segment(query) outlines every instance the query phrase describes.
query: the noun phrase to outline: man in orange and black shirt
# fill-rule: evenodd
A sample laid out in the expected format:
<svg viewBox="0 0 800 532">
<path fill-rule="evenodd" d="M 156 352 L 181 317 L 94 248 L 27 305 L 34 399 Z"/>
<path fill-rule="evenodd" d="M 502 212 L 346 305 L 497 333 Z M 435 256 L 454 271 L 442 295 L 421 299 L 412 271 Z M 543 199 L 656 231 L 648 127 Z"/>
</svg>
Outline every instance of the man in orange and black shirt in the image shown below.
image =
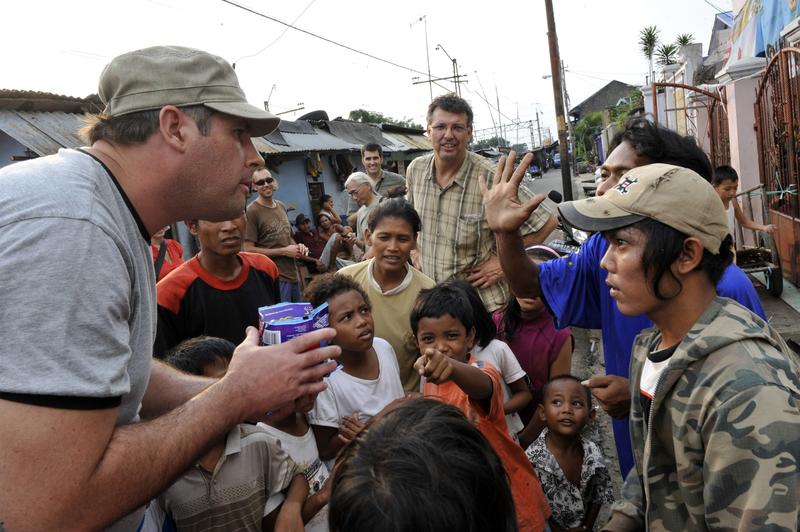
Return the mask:
<svg viewBox="0 0 800 532">
<path fill-rule="evenodd" d="M 274 262 L 261 254 L 241 252 L 246 221 L 244 212 L 239 218 L 217 223 L 200 220 L 187 222 L 190 232 L 200 240 L 201 252 L 172 272 L 157 284 L 158 314 L 158 326 L 154 354 L 160 358 L 170 349 L 185 339 L 203 335 L 222 337 L 238 345 L 244 338 L 246 326 L 258 326 L 258 307 L 279 303 L 278 273 Z"/>
</svg>

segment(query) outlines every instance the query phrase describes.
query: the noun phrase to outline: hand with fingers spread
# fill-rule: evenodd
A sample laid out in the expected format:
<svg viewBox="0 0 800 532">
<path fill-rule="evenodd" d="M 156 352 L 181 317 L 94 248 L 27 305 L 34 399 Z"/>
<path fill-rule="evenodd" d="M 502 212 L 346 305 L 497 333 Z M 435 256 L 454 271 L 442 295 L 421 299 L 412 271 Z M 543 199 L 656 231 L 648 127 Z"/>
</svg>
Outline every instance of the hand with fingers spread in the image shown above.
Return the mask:
<svg viewBox="0 0 800 532">
<path fill-rule="evenodd" d="M 292 404 L 299 397 L 318 393 L 326 388 L 322 377 L 335 369 L 337 363 L 325 360 L 338 356 L 341 351 L 338 346 L 319 347 L 321 342 L 330 342 L 335 336 L 335 330 L 330 328 L 320 329 L 293 339 L 288 342 L 272 346 L 259 346 L 257 328 L 247 327 L 245 340 L 236 348 L 225 376 L 218 383 L 230 388 L 232 396 L 236 397 L 240 407 L 244 410 L 242 419 L 258 418 L 287 404 Z"/>
<path fill-rule="evenodd" d="M 517 233 L 528 218 L 545 198 L 544 194 L 537 194 L 525 203 L 520 202 L 518 194 L 520 183 L 533 158 L 533 153 L 526 154 L 518 167 L 514 169 L 515 152 L 511 151 L 507 157 L 501 157 L 492 180 L 490 190 L 487 185 L 486 176 L 480 176 L 479 183 L 484 200 L 484 207 L 485 217 L 491 230 L 496 233 Z"/>
<path fill-rule="evenodd" d="M 429 381 L 435 384 L 441 384 L 449 381 L 453 371 L 453 363 L 452 359 L 442 352 L 434 348 L 427 348 L 424 352 L 417 360 L 413 366 L 417 369 L 420 375 L 424 377 Z"/>
</svg>

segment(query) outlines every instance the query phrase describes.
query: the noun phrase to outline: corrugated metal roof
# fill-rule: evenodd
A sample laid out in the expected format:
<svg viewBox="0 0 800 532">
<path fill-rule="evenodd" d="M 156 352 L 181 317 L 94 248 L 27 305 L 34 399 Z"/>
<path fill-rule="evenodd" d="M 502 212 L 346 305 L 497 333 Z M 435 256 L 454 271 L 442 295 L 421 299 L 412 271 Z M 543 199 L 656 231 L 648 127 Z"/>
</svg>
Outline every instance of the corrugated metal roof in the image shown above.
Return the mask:
<svg viewBox="0 0 800 532">
<path fill-rule="evenodd" d="M 83 125 L 82 119 L 84 115 L 80 114 L 60 112 L 36 112 L 0 110 L 0 129 L 25 146 L 41 156 L 53 154 L 63 147 L 72 148 L 84 145 L 77 132 Z"/>
<path fill-rule="evenodd" d="M 350 151 L 359 150 L 361 145 L 353 143 L 338 137 L 304 120 L 296 121 L 282 121 L 277 131 L 263 137 L 253 139 L 257 149 L 262 152 L 271 154 L 278 153 L 294 153 L 312 151 Z"/>
<path fill-rule="evenodd" d="M 383 144 L 384 140 L 380 127 L 374 124 L 347 121 L 333 120 L 325 123 L 331 134 L 344 140 L 357 145 L 360 147 L 365 144 L 372 143 Z"/>
<path fill-rule="evenodd" d="M 420 150 L 429 151 L 433 149 L 430 140 L 423 135 L 416 135 L 384 131 L 383 135 L 396 144 L 402 146 L 395 151 Z"/>
</svg>

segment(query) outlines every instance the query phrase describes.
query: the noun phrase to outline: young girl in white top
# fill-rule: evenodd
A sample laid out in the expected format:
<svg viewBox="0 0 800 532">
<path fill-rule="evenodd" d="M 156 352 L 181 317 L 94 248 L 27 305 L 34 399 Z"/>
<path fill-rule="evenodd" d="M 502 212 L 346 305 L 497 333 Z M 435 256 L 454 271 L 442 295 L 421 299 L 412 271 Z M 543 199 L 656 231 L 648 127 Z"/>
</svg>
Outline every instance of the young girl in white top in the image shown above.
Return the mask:
<svg viewBox="0 0 800 532">
<path fill-rule="evenodd" d="M 404 396 L 395 352 L 388 342 L 374 336 L 374 327 L 369 300 L 360 285 L 349 277 L 339 274 L 328 274 L 318 278 L 307 288 L 306 297 L 314 307 L 328 303 L 330 325 L 337 333 L 333 343 L 341 347 L 342 352 L 337 360 L 343 366 L 325 379 L 329 387 L 317 396 L 315 405 L 308 415 L 322 460 L 332 460 L 343 446 L 350 441 L 363 429 L 366 422 L 391 402 Z"/>
</svg>

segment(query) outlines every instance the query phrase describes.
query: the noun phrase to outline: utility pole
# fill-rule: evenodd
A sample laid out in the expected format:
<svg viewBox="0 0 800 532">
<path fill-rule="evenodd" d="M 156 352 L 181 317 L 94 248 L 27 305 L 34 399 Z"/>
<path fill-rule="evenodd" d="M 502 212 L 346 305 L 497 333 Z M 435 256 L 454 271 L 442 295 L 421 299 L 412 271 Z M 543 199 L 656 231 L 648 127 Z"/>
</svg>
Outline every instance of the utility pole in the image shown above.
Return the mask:
<svg viewBox="0 0 800 532">
<path fill-rule="evenodd" d="M 499 141 L 504 138 L 504 134 L 502 122 L 502 117 L 500 109 L 499 94 L 495 79 L 496 100 L 497 106 L 498 118 L 500 134 L 500 139 L 498 139 L 498 148 L 499 146 Z"/>
<path fill-rule="evenodd" d="M 540 123 L 539 118 L 538 106 L 535 111 L 536 117 L 536 123 L 538 135 L 539 147 L 543 147 L 543 146 Z"/>
<path fill-rule="evenodd" d="M 430 99 L 433 100 L 432 91 L 432 85 L 433 81 L 432 79 L 430 66 L 429 47 L 428 41 L 427 20 L 427 15 L 424 15 L 413 21 L 410 25 L 412 27 L 418 22 L 424 22 L 425 42 L 426 51 L 427 69 L 427 82 L 429 86 Z"/>
<path fill-rule="evenodd" d="M 561 158 L 562 184 L 563 200 L 568 201 L 573 201 L 572 186 L 572 180 L 568 162 L 569 160 L 563 95 L 561 63 L 554 17 L 552 0 L 545 0 L 549 47 L 553 89 L 557 122 L 559 143 L 559 150 Z"/>
<path fill-rule="evenodd" d="M 570 142 L 572 150 L 572 156 L 570 159 L 574 175 L 578 175 L 577 164 L 577 152 L 576 139 L 574 133 L 571 117 L 569 116 L 570 102 L 566 86 L 565 71 L 563 60 L 561 60 L 561 79 L 564 96 L 564 99 L 566 111 L 566 117 Z"/>
</svg>

